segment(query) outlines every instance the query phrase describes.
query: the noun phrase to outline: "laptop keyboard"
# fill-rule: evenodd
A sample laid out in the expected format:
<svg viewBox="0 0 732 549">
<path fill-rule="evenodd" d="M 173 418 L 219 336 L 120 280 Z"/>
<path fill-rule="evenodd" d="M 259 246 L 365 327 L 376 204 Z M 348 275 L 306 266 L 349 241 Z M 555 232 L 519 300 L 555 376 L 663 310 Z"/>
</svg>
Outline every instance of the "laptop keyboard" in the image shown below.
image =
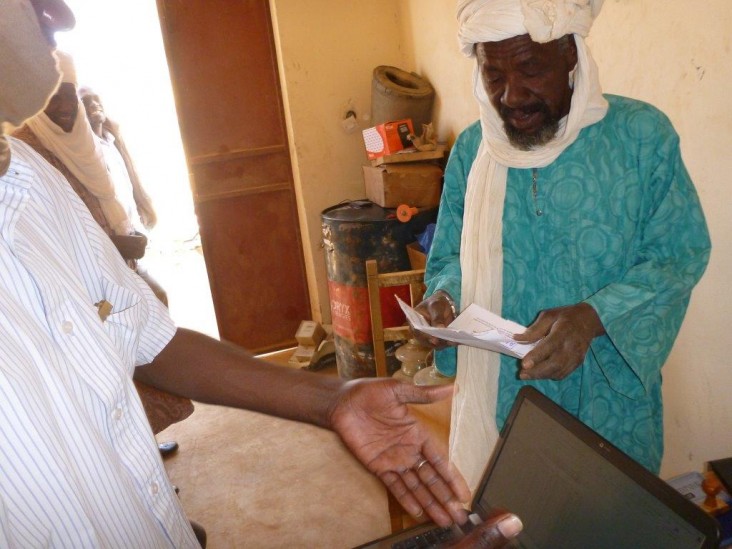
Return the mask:
<svg viewBox="0 0 732 549">
<path fill-rule="evenodd" d="M 441 527 L 423 532 L 405 540 L 402 540 L 392 545 L 392 549 L 422 549 L 439 547 L 443 544 L 453 540 L 455 537 L 455 531 L 450 527 Z"/>
</svg>

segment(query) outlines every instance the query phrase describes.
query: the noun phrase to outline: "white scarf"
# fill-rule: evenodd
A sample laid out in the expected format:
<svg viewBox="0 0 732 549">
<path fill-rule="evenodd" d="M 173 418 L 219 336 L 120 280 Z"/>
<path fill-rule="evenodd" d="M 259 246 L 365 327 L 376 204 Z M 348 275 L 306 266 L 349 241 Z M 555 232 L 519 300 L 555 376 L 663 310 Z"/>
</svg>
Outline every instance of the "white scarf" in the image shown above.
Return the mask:
<svg viewBox="0 0 732 549">
<path fill-rule="evenodd" d="M 474 93 L 479 104 L 482 130 L 482 141 L 468 177 L 460 252 L 462 277 L 461 306 L 476 303 L 500 315 L 502 308 L 502 273 L 503 269 L 502 222 L 508 168 L 537 168 L 549 165 L 576 139 L 581 129 L 602 119 L 607 111 L 607 103 L 602 96 L 597 68 L 583 39 L 601 3 L 588 0 L 463 0 L 458 4 L 459 38 L 462 51 L 472 57 L 475 43 L 501 40 L 529 33 L 535 41 L 547 42 L 573 32 L 578 55 L 570 113 L 560 121 L 556 137 L 549 143 L 536 150 L 524 151 L 514 148 L 508 141 L 502 120 L 489 101 L 477 65 L 473 74 Z M 450 457 L 465 477 L 471 490 L 475 490 L 497 439 L 496 412 L 500 355 L 471 347 L 461 346 L 458 350 L 458 363 L 450 439 Z"/>
<path fill-rule="evenodd" d="M 79 110 L 71 132 L 67 133 L 50 119 L 43 111 L 26 122 L 44 146 L 57 157 L 69 170 L 99 201 L 103 213 L 113 231 L 118 235 L 130 235 L 133 230 L 125 209 L 116 197 L 115 187 L 106 164 L 101 147 L 97 142 L 86 116 L 83 104 L 79 101 Z"/>
</svg>

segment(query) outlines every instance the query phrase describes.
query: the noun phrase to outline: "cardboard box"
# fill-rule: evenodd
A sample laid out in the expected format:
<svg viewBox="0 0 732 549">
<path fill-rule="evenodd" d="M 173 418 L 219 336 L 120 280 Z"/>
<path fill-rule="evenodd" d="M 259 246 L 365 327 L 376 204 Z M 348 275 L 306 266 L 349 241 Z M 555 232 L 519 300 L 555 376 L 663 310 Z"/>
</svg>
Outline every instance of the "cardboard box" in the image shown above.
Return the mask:
<svg viewBox="0 0 732 549">
<path fill-rule="evenodd" d="M 414 133 L 411 119 L 405 119 L 396 121 L 388 122 L 363 130 L 362 133 L 367 154 L 369 160 L 384 156 L 393 154 L 400 151 L 412 148 L 412 144 L 408 136 Z"/>
<path fill-rule="evenodd" d="M 439 205 L 441 193 L 443 172 L 440 167 L 429 163 L 414 163 L 410 164 L 389 164 L 377 167 L 369 166 L 363 166 L 364 180 L 367 198 L 373 202 L 385 208 L 395 208 L 402 204 L 420 208 L 433 207 Z"/>
<path fill-rule="evenodd" d="M 326 336 L 326 332 L 318 322 L 310 320 L 303 320 L 300 324 L 295 335 L 296 341 L 302 346 L 306 346 L 317 347 Z"/>
</svg>

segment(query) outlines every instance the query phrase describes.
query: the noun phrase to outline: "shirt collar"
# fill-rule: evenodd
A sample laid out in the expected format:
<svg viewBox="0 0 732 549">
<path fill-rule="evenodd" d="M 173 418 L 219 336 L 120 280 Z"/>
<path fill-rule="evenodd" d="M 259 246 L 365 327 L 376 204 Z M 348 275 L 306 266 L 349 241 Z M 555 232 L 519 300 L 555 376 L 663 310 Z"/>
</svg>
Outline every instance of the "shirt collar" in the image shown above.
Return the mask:
<svg viewBox="0 0 732 549">
<path fill-rule="evenodd" d="M 9 185 L 15 187 L 19 187 L 26 190 L 30 190 L 34 172 L 30 165 L 25 159 L 24 151 L 21 149 L 26 146 L 15 138 L 9 137 L 11 148 L 11 155 L 10 164 L 6 173 L 0 177 L 0 182 L 4 186 Z"/>
<path fill-rule="evenodd" d="M 11 158 L 7 172 L 0 177 L 0 233 L 4 239 L 11 240 L 12 230 L 16 223 L 22 210 L 28 199 L 35 173 L 31 165 L 27 160 L 26 150 L 24 150 L 25 144 L 21 144 L 18 140 L 11 138 Z"/>
</svg>

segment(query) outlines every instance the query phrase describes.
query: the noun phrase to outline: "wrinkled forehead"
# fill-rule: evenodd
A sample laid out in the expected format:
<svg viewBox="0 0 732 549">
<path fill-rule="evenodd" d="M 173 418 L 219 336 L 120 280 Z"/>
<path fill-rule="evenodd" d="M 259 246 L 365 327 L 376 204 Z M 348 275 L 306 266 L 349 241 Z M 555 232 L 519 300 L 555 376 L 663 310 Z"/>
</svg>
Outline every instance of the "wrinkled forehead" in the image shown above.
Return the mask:
<svg viewBox="0 0 732 549">
<path fill-rule="evenodd" d="M 535 41 L 527 34 L 517 36 L 499 41 L 491 41 L 481 42 L 475 45 L 476 56 L 480 64 L 493 60 L 514 60 L 529 59 L 546 63 L 563 56 L 570 47 L 571 35 L 566 35 L 558 39 L 549 42 L 541 43 Z"/>
</svg>

